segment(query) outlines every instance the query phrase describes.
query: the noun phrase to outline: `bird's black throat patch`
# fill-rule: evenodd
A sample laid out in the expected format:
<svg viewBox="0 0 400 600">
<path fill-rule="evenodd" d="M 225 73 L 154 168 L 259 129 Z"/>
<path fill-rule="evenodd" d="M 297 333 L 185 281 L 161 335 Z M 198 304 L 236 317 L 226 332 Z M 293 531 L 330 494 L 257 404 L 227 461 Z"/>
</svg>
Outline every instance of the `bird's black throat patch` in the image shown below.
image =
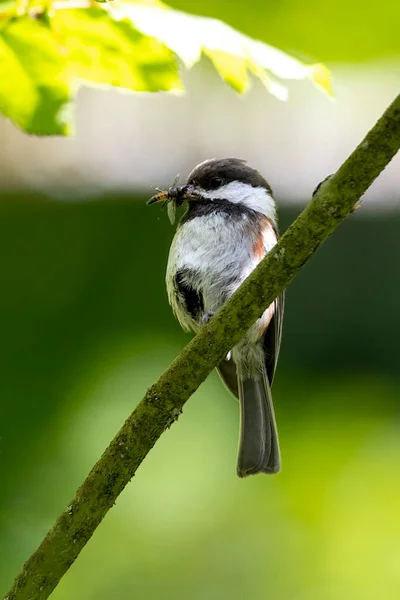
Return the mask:
<svg viewBox="0 0 400 600">
<path fill-rule="evenodd" d="M 191 269 L 181 269 L 175 274 L 174 283 L 176 290 L 184 302 L 185 306 L 186 312 L 190 314 L 193 319 L 198 320 L 204 312 L 204 303 L 202 294 L 192 287 L 188 282 L 194 278 L 195 274 Z"/>
<path fill-rule="evenodd" d="M 228 219 L 239 219 L 245 215 L 246 215 L 249 221 L 256 223 L 259 218 L 259 214 L 255 211 L 240 203 L 234 203 L 224 199 L 215 199 L 211 200 L 207 199 L 197 199 L 188 202 L 187 210 L 180 220 L 180 225 L 195 218 L 207 216 L 215 214 L 223 214 Z"/>
</svg>

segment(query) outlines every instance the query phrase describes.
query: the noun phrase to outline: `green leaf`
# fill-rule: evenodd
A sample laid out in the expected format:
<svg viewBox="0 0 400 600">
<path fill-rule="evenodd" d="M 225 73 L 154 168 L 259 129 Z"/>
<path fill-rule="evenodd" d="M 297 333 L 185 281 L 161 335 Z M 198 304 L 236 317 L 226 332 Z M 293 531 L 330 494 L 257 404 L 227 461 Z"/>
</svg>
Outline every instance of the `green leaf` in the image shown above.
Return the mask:
<svg viewBox="0 0 400 600">
<path fill-rule="evenodd" d="M 236 91 L 239 93 L 243 93 L 248 89 L 249 85 L 247 62 L 246 60 L 240 57 L 229 54 L 220 50 L 211 50 L 205 49 L 204 52 L 212 61 L 216 69 L 223 79 L 227 83 Z"/>
<path fill-rule="evenodd" d="M 0 111 L 27 132 L 42 135 L 61 134 L 66 135 L 70 129 L 66 108 L 74 95 L 70 85 L 65 56 L 60 53 L 58 45 L 45 19 L 35 20 L 27 16 L 9 20 L 0 31 Z"/>
<path fill-rule="evenodd" d="M 55 32 L 65 50 L 71 75 L 94 83 L 119 87 L 137 91 L 164 91 L 183 88 L 179 78 L 177 61 L 173 53 L 164 45 L 156 39 L 143 34 L 135 29 L 129 21 L 114 21 L 106 11 L 96 8 L 81 10 L 57 10 L 51 21 Z"/>
<path fill-rule="evenodd" d="M 322 65 L 307 65 L 283 52 L 264 43 L 253 39 L 235 30 L 219 20 L 195 16 L 171 9 L 161 4 L 154 5 L 132 2 L 120 2 L 116 6 L 109 4 L 108 9 L 115 19 L 129 18 L 136 28 L 146 34 L 157 38 L 177 54 L 188 69 L 200 60 L 202 53 L 207 54 L 224 80 L 235 89 L 241 92 L 247 90 L 247 72 L 251 71 L 260 79 L 271 93 L 282 99 L 287 98 L 287 88 L 274 79 L 308 79 L 331 96 L 330 77 L 329 71 Z"/>
<path fill-rule="evenodd" d="M 400 20 L 400 2 L 396 0 L 384 0 L 380 3 L 362 0 L 336 0 L 332 3 L 314 0 L 288 0 L 280 1 L 252 0 L 248 3 L 223 0 L 168 0 L 174 8 L 224 20 L 232 26 L 251 36 L 283 49 L 289 49 L 296 56 L 304 58 L 317 57 L 322 60 L 334 63 L 342 62 L 355 63 L 361 61 L 371 61 L 384 58 L 393 60 L 394 69 L 397 69 L 400 46 L 399 26 Z"/>
<path fill-rule="evenodd" d="M 72 113 L 69 109 L 79 83 L 83 81 L 141 91 L 168 91 L 182 88 L 175 55 L 159 41 L 134 29 L 132 23 L 122 20 L 114 21 L 110 15 L 102 9 L 92 8 L 76 10 L 66 9 L 56 11 L 52 17 L 39 12 L 19 18 L 8 18 L 0 30 L 0 111 L 28 133 L 40 135 L 67 135 L 73 131 Z"/>
<path fill-rule="evenodd" d="M 323 65 L 307 65 L 266 44 L 251 39 L 218 20 L 193 16 L 168 8 L 157 0 L 136 0 L 94 5 L 88 0 L 79 0 L 79 8 L 70 8 L 71 4 L 66 0 L 53 2 L 47 12 L 35 1 L 21 7 L 21 12 L 30 9 L 25 16 L 15 16 L 15 4 L 4 3 L 6 9 L 0 13 L 0 111 L 27 132 L 42 135 L 71 133 L 72 127 L 70 105 L 79 84 L 83 82 L 148 92 L 181 90 L 182 84 L 179 77 L 177 57 L 189 68 L 199 60 L 203 54 L 208 56 L 223 79 L 240 94 L 249 87 L 249 72 L 258 77 L 272 94 L 283 100 L 287 98 L 287 88 L 278 80 L 307 78 L 329 93 L 330 89 L 330 73 Z"/>
</svg>

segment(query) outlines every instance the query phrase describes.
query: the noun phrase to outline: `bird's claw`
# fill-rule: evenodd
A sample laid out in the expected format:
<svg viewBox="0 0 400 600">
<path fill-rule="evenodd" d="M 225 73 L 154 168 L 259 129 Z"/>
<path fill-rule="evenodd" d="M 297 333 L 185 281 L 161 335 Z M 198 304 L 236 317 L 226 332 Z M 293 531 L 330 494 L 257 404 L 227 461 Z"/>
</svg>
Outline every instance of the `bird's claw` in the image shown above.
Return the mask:
<svg viewBox="0 0 400 600">
<path fill-rule="evenodd" d="M 201 318 L 201 324 L 204 325 L 208 322 L 215 313 L 216 312 L 211 311 L 210 312 L 204 313 Z"/>
</svg>

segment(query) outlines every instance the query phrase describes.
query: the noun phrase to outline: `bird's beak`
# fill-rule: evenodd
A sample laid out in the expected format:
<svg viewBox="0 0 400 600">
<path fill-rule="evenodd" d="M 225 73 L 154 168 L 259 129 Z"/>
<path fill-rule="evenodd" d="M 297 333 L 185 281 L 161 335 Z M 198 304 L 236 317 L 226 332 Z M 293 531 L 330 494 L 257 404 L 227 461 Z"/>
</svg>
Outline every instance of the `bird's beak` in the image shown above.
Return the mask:
<svg viewBox="0 0 400 600">
<path fill-rule="evenodd" d="M 147 203 L 149 205 L 162 201 L 166 202 L 170 200 L 175 200 L 176 204 L 180 206 L 185 200 L 199 199 L 200 194 L 196 187 L 192 185 L 182 185 L 184 186 L 172 187 L 166 191 L 162 191 L 148 200 Z"/>
<path fill-rule="evenodd" d="M 201 193 L 197 187 L 191 184 L 187 184 L 187 185 L 177 188 L 180 192 L 182 200 L 190 200 L 197 199 L 201 197 Z"/>
</svg>

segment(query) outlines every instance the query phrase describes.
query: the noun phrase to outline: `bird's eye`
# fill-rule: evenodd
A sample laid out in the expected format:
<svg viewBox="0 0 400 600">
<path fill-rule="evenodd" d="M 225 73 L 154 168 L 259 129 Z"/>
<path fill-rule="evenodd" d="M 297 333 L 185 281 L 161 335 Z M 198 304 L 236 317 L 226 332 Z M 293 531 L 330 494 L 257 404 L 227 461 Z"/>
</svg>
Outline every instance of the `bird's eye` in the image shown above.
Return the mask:
<svg viewBox="0 0 400 600">
<path fill-rule="evenodd" d="M 216 189 L 223 185 L 223 179 L 219 177 L 212 177 L 209 182 L 209 188 L 212 189 Z"/>
</svg>

